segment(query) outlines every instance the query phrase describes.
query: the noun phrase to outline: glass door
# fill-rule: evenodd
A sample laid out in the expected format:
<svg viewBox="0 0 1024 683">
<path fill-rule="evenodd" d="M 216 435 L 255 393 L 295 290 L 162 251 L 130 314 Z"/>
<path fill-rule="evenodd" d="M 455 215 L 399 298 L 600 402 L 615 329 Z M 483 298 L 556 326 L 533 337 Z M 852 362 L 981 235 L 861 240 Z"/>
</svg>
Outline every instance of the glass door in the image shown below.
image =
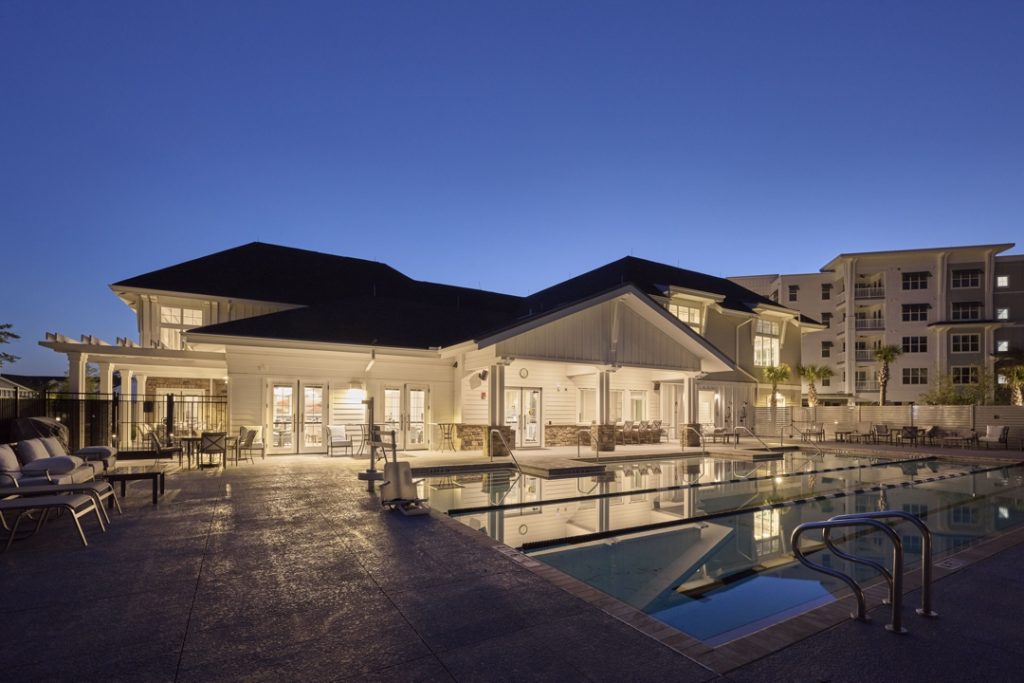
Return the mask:
<svg viewBox="0 0 1024 683">
<path fill-rule="evenodd" d="M 295 386 L 291 384 L 280 384 L 276 383 L 272 385 L 271 412 L 271 437 L 267 452 L 274 453 L 293 453 L 295 448 L 295 431 L 296 421 L 295 398 Z"/>
<path fill-rule="evenodd" d="M 542 443 L 541 428 L 541 388 L 508 387 L 505 391 L 505 425 L 509 427 L 515 431 L 515 446 L 522 448 L 540 447 Z"/>
<path fill-rule="evenodd" d="M 385 386 L 383 399 L 384 411 L 381 423 L 384 432 L 395 431 L 397 448 L 404 450 L 415 450 L 428 448 L 428 390 L 426 386 L 405 384 Z"/>
<path fill-rule="evenodd" d="M 304 385 L 300 383 L 302 391 L 301 430 L 301 439 L 299 443 L 299 453 L 320 453 L 325 452 L 324 437 L 324 399 L 325 391 L 323 385 Z"/>
</svg>

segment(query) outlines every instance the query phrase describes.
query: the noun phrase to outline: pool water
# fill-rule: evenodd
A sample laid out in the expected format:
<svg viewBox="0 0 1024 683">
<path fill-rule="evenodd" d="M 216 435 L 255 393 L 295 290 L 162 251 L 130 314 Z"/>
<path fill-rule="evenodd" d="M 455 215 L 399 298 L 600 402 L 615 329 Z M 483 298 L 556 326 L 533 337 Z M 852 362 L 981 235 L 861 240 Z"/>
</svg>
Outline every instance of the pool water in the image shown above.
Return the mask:
<svg viewBox="0 0 1024 683">
<path fill-rule="evenodd" d="M 896 460 L 803 452 L 764 462 L 697 457 L 610 464 L 605 476 L 549 482 L 504 471 L 435 478 L 423 483 L 421 492 L 433 504 L 464 523 L 565 572 L 710 645 L 716 646 L 832 601 L 845 584 L 795 562 L 788 538 L 798 524 L 842 514 L 882 509 L 904 510 L 921 516 L 932 530 L 936 557 L 957 550 L 1024 520 L 1024 466 L 993 468 L 914 456 Z M 853 535 L 843 546 L 847 551 L 889 565 L 892 545 L 879 534 Z M 849 564 L 814 544 L 820 535 L 806 534 L 802 546 L 812 559 L 862 580 L 876 576 L 870 568 Z M 909 567 L 920 558 L 920 538 L 909 524 L 896 527 L 902 537 Z"/>
</svg>

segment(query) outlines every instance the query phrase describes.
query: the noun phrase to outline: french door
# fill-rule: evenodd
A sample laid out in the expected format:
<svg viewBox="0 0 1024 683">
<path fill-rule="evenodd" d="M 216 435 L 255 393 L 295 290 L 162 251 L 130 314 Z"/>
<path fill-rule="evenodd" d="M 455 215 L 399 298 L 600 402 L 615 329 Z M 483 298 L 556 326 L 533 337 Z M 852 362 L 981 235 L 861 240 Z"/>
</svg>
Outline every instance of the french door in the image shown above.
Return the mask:
<svg viewBox="0 0 1024 683">
<path fill-rule="evenodd" d="M 428 406 L 429 390 L 425 385 L 401 384 L 385 384 L 383 391 L 383 419 L 381 423 L 385 432 L 395 431 L 397 448 L 404 450 L 420 450 L 428 448 Z"/>
<path fill-rule="evenodd" d="M 522 387 L 506 387 L 505 392 L 505 424 L 515 430 L 515 446 L 521 448 L 539 447 L 542 445 L 541 432 L 542 420 L 541 416 L 542 396 L 540 388 Z"/>
<path fill-rule="evenodd" d="M 324 429 L 326 413 L 326 385 L 322 383 L 300 382 L 273 382 L 271 388 L 271 402 L 270 409 L 271 437 L 268 446 L 268 454 L 318 453 L 326 452 Z"/>
</svg>

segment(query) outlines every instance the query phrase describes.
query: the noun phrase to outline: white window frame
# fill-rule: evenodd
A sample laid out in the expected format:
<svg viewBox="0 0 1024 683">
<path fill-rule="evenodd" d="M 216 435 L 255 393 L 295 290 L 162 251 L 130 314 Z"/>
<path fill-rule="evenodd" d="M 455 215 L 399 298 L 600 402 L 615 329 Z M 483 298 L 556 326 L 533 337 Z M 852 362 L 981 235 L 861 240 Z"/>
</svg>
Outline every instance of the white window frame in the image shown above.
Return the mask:
<svg viewBox="0 0 1024 683">
<path fill-rule="evenodd" d="M 901 284 L 903 290 L 923 290 L 928 288 L 928 281 L 930 273 L 922 271 L 917 272 L 902 273 Z"/>
<path fill-rule="evenodd" d="M 980 287 L 982 272 L 978 269 L 953 269 L 951 276 L 950 285 L 951 289 L 972 289 Z"/>
<path fill-rule="evenodd" d="M 903 353 L 927 353 L 928 349 L 928 337 L 919 335 L 902 336 L 901 346 Z"/>
<path fill-rule="evenodd" d="M 178 350 L 183 348 L 181 333 L 203 325 L 203 309 L 177 305 L 171 306 L 160 304 L 160 323 L 159 340 L 166 348 Z"/>
<path fill-rule="evenodd" d="M 928 320 L 929 310 L 927 304 L 903 304 L 901 311 L 901 320 L 904 322 L 923 322 Z"/>
<path fill-rule="evenodd" d="M 1009 275 L 1000 275 L 996 277 L 996 287 L 1000 289 L 1009 287 Z"/>
<path fill-rule="evenodd" d="M 913 367 L 911 368 L 902 368 L 902 384 L 907 385 L 928 385 L 928 368 Z"/>
<path fill-rule="evenodd" d="M 580 387 L 578 390 L 578 408 L 577 412 L 579 424 L 591 424 L 596 423 L 597 417 L 597 390 L 593 388 Z"/>
<path fill-rule="evenodd" d="M 980 335 L 976 333 L 964 333 L 960 334 L 950 334 L 950 353 L 980 353 Z"/>
<path fill-rule="evenodd" d="M 951 304 L 950 319 L 953 321 L 976 321 L 981 319 L 983 306 L 978 302 L 955 302 Z"/>
<path fill-rule="evenodd" d="M 971 365 L 972 366 L 952 366 L 950 374 L 953 385 L 977 385 L 980 381 L 979 367 Z M 963 381 L 965 377 L 969 381 Z"/>
<path fill-rule="evenodd" d="M 701 327 L 702 313 L 701 306 L 692 303 L 674 301 L 676 302 L 669 302 L 667 307 L 670 314 L 671 314 L 699 334 L 701 333 Z"/>
<path fill-rule="evenodd" d="M 640 421 L 648 420 L 647 413 L 648 413 L 647 392 L 644 390 L 630 390 L 629 395 L 629 411 L 631 420 L 635 422 Z M 639 404 L 640 410 L 636 410 Z"/>
</svg>

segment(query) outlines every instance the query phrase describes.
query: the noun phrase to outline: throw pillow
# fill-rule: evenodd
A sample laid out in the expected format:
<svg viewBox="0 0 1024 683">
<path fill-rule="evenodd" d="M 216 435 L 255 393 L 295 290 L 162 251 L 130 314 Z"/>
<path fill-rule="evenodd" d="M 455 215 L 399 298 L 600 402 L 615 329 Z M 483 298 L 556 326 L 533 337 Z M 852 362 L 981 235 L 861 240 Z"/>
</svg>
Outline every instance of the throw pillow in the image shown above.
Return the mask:
<svg viewBox="0 0 1024 683">
<path fill-rule="evenodd" d="M 44 458 L 35 460 L 23 466 L 22 471 L 26 474 L 41 474 L 47 472 L 51 474 L 64 474 L 73 471 L 82 465 L 83 461 L 79 458 L 75 456 L 55 456 L 57 457 Z"/>
<path fill-rule="evenodd" d="M 40 439 L 27 439 L 17 443 L 17 453 L 22 463 L 26 464 L 36 460 L 47 458 L 51 457 L 44 444 Z"/>
</svg>

